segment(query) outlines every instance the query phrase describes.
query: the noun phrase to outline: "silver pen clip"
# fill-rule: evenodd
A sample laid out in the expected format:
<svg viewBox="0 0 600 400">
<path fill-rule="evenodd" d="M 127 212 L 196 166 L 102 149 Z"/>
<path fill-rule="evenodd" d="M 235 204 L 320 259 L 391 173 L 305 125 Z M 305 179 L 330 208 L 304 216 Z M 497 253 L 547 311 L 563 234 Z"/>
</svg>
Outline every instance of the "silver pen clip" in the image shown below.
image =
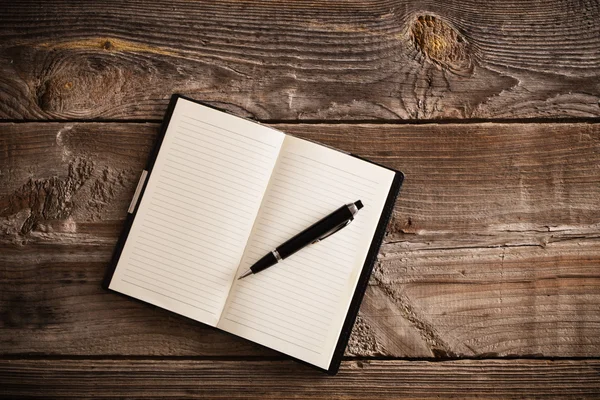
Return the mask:
<svg viewBox="0 0 600 400">
<path fill-rule="evenodd" d="M 314 244 L 319 242 L 336 233 L 347 226 L 352 222 L 353 218 L 352 218 L 329 231 L 317 239 L 310 244 Z"/>
</svg>

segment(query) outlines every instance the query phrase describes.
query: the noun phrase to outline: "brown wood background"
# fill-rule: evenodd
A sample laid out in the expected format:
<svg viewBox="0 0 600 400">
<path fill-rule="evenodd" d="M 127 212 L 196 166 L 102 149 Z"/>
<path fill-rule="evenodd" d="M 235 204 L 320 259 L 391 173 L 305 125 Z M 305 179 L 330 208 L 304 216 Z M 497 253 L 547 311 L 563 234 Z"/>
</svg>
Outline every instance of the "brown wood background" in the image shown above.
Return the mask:
<svg viewBox="0 0 600 400">
<path fill-rule="evenodd" d="M 600 2 L 591 0 L 511 1 L 276 1 L 85 1 L 74 2 L 0 1 L 0 397 L 84 398 L 89 397 L 353 398 L 526 397 L 600 397 L 600 108 Z M 153 143 L 169 97 L 175 91 L 262 122 L 289 133 L 338 147 L 406 172 L 405 182 L 338 377 L 327 377 L 264 348 L 162 310 L 102 291 L 100 282 L 121 229 L 135 184 Z"/>
</svg>

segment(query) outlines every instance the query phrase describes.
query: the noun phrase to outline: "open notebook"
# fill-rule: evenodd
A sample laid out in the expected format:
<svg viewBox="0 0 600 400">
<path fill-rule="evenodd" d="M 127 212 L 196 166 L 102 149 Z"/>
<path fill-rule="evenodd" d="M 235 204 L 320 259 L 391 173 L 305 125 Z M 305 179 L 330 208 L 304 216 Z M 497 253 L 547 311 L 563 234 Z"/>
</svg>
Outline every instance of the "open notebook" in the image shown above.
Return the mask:
<svg viewBox="0 0 600 400">
<path fill-rule="evenodd" d="M 330 148 L 291 136 L 265 126 L 222 112 L 175 94 L 171 101 L 156 148 L 141 179 L 129 210 L 130 215 L 104 282 L 105 287 L 256 342 L 333 373 L 337 371 L 402 180 L 402 174 Z M 360 199 L 364 205 L 351 224 L 329 238 L 306 248 L 271 268 L 241 280 L 235 279 L 258 259 L 297 233 L 343 205 Z"/>
</svg>

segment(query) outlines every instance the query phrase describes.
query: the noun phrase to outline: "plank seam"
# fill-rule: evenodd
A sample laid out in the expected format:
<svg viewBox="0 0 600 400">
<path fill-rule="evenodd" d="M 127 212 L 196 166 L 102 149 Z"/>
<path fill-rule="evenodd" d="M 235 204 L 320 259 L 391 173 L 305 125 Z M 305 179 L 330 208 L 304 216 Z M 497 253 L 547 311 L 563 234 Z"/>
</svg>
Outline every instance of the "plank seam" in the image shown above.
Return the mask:
<svg viewBox="0 0 600 400">
<path fill-rule="evenodd" d="M 257 361 L 261 362 L 284 361 L 292 361 L 289 357 L 285 356 L 179 356 L 137 355 L 55 355 L 25 354 L 20 354 L 0 355 L 0 362 L 14 360 L 61 360 L 66 361 L 71 360 L 75 361 L 82 360 L 120 360 L 143 361 L 155 361 L 159 360 L 170 361 L 230 361 L 234 362 L 241 361 Z M 404 357 L 382 356 L 344 356 L 342 361 L 423 361 L 439 363 L 462 361 L 508 360 L 513 361 L 523 360 L 532 361 L 573 361 L 600 360 L 600 356 L 560 356 L 512 355 L 496 357 L 492 356 L 484 355 L 480 356 L 442 357 Z"/>
<path fill-rule="evenodd" d="M 588 124 L 596 124 L 600 123 L 600 117 L 560 118 L 529 118 L 495 119 L 478 118 L 466 119 L 435 119 L 415 120 L 411 119 L 401 120 L 358 119 L 346 120 L 324 120 L 316 119 L 298 120 L 272 119 L 250 119 L 253 121 L 265 124 L 274 125 L 282 124 L 289 125 L 362 125 L 366 124 L 375 125 L 447 125 L 451 124 L 460 125 L 483 124 L 487 123 L 504 124 Z M 0 123 L 22 124 L 33 123 L 117 123 L 121 124 L 162 123 L 162 119 L 48 119 L 44 120 L 28 119 L 0 119 Z"/>
</svg>

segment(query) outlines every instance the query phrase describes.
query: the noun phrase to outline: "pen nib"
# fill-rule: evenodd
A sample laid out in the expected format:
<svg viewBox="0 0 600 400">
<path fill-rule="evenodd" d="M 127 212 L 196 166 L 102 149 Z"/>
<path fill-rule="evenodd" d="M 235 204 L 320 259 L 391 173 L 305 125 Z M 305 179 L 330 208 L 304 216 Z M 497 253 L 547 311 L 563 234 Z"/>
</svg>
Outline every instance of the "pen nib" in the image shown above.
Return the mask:
<svg viewBox="0 0 600 400">
<path fill-rule="evenodd" d="M 247 271 L 243 273 L 239 278 L 238 276 L 238 280 L 242 279 L 254 273 L 251 271 L 253 270 L 249 269 Z"/>
</svg>

